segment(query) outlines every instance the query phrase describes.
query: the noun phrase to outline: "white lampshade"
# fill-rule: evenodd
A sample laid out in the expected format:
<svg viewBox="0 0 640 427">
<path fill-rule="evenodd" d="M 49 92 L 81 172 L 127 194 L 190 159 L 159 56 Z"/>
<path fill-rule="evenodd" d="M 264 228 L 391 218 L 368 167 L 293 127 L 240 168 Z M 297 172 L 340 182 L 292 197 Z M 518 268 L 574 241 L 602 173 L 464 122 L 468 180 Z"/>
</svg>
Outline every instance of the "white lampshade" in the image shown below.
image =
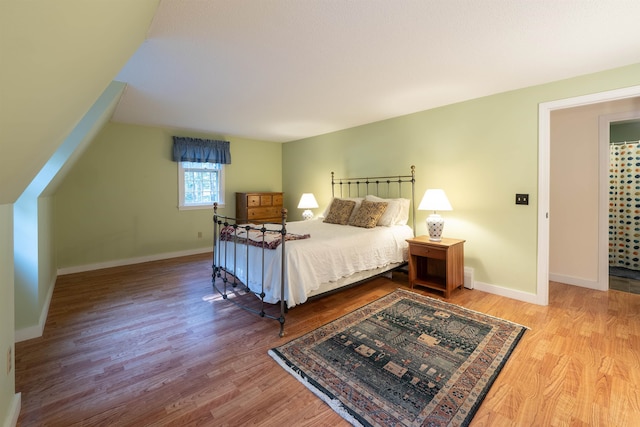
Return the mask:
<svg viewBox="0 0 640 427">
<path fill-rule="evenodd" d="M 425 193 L 421 202 L 417 210 L 430 210 L 434 212 L 426 219 L 427 227 L 431 241 L 442 241 L 441 237 L 444 225 L 444 220 L 440 215 L 436 214 L 436 211 L 449 211 L 453 209 L 445 193 L 442 189 L 428 189 Z"/>
<path fill-rule="evenodd" d="M 314 209 L 319 207 L 319 206 L 313 194 L 311 193 L 303 193 L 297 208 L 301 209 L 305 209 L 302 215 L 304 220 L 309 220 L 313 218 L 313 214 L 310 209 Z"/>
<path fill-rule="evenodd" d="M 443 189 L 428 189 L 425 193 L 417 210 L 447 211 L 453 210 Z"/>
</svg>

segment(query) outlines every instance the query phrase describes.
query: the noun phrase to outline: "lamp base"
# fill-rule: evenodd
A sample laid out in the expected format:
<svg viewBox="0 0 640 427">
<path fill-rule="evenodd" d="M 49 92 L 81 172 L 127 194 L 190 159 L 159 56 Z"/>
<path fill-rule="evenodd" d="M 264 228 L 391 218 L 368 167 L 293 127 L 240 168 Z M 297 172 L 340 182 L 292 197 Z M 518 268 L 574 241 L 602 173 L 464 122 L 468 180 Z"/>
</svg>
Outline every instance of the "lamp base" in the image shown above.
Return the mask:
<svg viewBox="0 0 640 427">
<path fill-rule="evenodd" d="M 426 221 L 427 228 L 429 233 L 429 240 L 432 241 L 438 242 L 442 240 L 441 238 L 444 225 L 444 219 L 439 215 L 435 213 L 429 215 Z"/>
<path fill-rule="evenodd" d="M 313 215 L 312 211 L 307 209 L 308 210 L 303 211 L 302 216 L 304 220 L 309 220 L 313 219 Z"/>
</svg>

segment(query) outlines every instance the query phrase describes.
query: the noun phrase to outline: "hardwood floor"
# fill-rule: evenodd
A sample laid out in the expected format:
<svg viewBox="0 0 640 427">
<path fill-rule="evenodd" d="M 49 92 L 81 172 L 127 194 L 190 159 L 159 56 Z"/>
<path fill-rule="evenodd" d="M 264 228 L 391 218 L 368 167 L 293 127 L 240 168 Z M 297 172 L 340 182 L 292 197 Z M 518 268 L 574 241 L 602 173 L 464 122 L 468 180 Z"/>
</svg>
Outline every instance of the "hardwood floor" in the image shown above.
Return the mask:
<svg viewBox="0 0 640 427">
<path fill-rule="evenodd" d="M 16 391 L 23 393 L 19 426 L 129 426 L 190 425 L 225 426 L 348 426 L 346 422 L 271 359 L 266 351 L 386 294 L 399 287 L 407 287 L 407 276 L 400 272 L 391 279 L 381 278 L 289 310 L 285 338 L 278 338 L 278 322 L 254 316 L 212 295 L 208 255 L 188 257 L 58 277 L 43 337 L 16 344 Z M 473 290 L 454 291 L 449 301 L 481 312 L 507 319 L 529 327 L 473 419 L 471 426 L 633 426 L 640 420 L 640 296 L 617 291 L 601 292 L 551 282 L 549 307 L 537 306 Z"/>
</svg>

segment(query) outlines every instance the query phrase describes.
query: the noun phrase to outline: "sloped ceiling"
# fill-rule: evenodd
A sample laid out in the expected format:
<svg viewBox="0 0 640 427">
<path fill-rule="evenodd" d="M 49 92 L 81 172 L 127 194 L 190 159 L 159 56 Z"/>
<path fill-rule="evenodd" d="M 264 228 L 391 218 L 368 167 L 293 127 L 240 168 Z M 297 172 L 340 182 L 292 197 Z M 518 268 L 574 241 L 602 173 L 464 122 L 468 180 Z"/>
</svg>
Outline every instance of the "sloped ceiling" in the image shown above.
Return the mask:
<svg viewBox="0 0 640 427">
<path fill-rule="evenodd" d="M 113 79 L 129 84 L 112 120 L 126 123 L 167 126 L 224 135 L 286 142 L 482 96 L 640 62 L 640 2 L 633 0 L 487 0 L 314 0 L 90 0 L 1 0 L 0 5 L 0 167 L 0 204 L 13 203 Z"/>
<path fill-rule="evenodd" d="M 311 1 L 289 0 L 162 0 L 146 40 L 117 77 L 129 85 L 114 115 L 114 120 L 129 123 L 166 126 L 273 141 L 290 141 L 478 97 L 640 62 L 640 1 L 634 0 L 409 0 L 325 0 Z"/>
<path fill-rule="evenodd" d="M 144 40 L 157 7 L 159 0 L 68 0 L 62 1 L 40 0 L 0 0 L 0 204 L 14 203 L 20 195 L 111 82 Z"/>
</svg>

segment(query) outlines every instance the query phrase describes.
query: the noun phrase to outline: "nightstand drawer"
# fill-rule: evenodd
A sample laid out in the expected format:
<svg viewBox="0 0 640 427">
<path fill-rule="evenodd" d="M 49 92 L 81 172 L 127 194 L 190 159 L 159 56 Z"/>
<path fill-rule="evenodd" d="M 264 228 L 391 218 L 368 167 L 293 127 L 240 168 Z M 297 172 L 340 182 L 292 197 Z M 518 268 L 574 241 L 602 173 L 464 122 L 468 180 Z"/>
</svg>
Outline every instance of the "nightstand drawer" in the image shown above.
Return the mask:
<svg viewBox="0 0 640 427">
<path fill-rule="evenodd" d="M 428 257 L 426 258 L 445 260 L 447 256 L 447 248 L 437 248 L 426 246 L 414 244 L 415 245 L 411 245 L 411 255 L 415 256 Z"/>
</svg>

